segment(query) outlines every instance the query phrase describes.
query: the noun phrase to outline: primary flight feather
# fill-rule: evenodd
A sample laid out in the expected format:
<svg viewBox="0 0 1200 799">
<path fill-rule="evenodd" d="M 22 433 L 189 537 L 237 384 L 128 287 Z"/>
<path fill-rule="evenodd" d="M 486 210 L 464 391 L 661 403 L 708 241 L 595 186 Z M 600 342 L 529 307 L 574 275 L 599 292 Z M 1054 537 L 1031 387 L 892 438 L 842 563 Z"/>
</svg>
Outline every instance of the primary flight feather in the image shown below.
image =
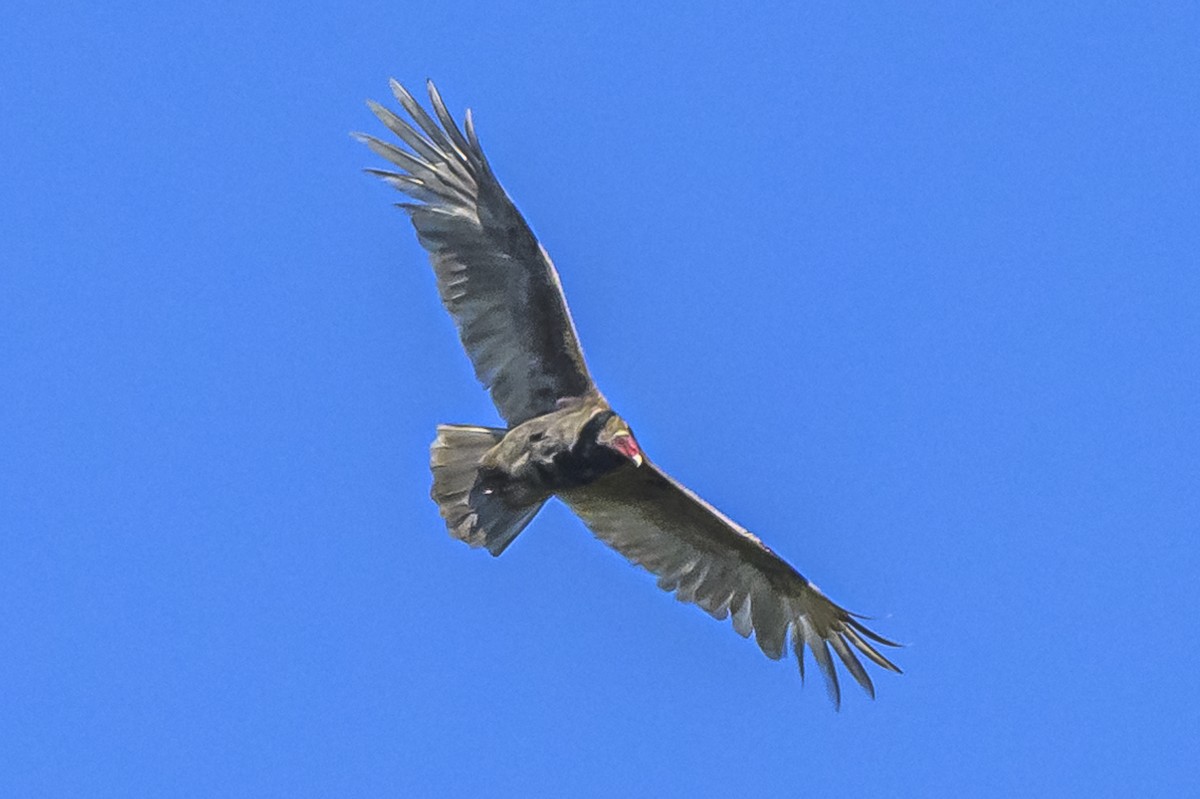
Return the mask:
<svg viewBox="0 0 1200 799">
<path fill-rule="evenodd" d="M 616 414 L 591 380 L 553 263 L 495 177 L 477 139 L 470 110 L 460 130 L 431 81 L 428 85 L 432 116 L 395 80 L 390 85 L 408 120 L 373 102 L 369 107 L 408 150 L 365 134 L 359 138 L 397 169 L 368 170 L 417 202 L 402 203 L 433 266 L 441 299 L 454 321 L 478 378 L 488 390 L 508 429 L 441 424 L 431 450 L 432 494 L 452 536 L 499 556 L 553 495 L 565 502 L 603 542 L 656 575 L 661 588 L 721 619 L 729 618 L 741 636 L 753 634 L 761 650 L 773 660 L 783 657 L 789 638 L 803 676 L 806 647 L 823 673 L 834 705 L 841 703 L 838 676 L 830 650 L 871 697 L 875 690 L 859 655 L 892 672 L 900 670 L 879 651 L 878 645 L 897 646 L 866 628 L 858 617 L 839 607 L 761 541 L 663 472 L 645 456 L 626 422 Z"/>
</svg>

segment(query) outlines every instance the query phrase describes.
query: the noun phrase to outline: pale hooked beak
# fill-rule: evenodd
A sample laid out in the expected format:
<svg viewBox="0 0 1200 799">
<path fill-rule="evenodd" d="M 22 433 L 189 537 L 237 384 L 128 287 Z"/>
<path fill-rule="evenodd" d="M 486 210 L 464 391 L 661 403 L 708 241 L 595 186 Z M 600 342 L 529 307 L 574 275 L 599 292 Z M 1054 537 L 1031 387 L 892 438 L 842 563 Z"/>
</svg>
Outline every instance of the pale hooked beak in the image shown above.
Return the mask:
<svg viewBox="0 0 1200 799">
<path fill-rule="evenodd" d="M 634 463 L 635 467 L 640 467 L 644 461 L 642 453 L 639 446 L 633 436 L 627 433 L 623 433 L 614 437 L 611 444 L 613 448 Z"/>
</svg>

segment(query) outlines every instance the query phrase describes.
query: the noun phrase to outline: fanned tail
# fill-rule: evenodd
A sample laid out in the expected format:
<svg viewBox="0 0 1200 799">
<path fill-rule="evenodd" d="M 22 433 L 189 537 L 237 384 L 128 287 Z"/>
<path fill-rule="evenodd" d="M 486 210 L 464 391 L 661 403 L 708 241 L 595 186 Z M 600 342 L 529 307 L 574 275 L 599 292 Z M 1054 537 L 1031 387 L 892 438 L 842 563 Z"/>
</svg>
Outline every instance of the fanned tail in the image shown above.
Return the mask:
<svg viewBox="0 0 1200 799">
<path fill-rule="evenodd" d="M 505 436 L 506 431 L 502 429 L 459 425 L 439 425 L 437 436 L 431 447 L 430 464 L 433 475 L 431 497 L 437 503 L 451 535 L 473 547 L 485 547 L 494 556 L 499 556 L 528 524 L 544 504 L 544 500 L 530 505 L 512 506 L 480 481 L 479 459 Z"/>
</svg>

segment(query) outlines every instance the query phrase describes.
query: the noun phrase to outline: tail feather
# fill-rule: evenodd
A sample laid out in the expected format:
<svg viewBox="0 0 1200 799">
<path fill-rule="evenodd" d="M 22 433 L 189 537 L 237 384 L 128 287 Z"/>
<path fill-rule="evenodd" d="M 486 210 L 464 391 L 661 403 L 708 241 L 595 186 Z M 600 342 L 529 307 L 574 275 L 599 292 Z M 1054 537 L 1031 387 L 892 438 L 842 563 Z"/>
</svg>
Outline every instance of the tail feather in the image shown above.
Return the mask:
<svg viewBox="0 0 1200 799">
<path fill-rule="evenodd" d="M 453 425 L 439 425 L 437 436 L 431 447 L 430 464 L 433 475 L 431 496 L 437 504 L 451 535 L 473 547 L 486 547 L 493 556 L 499 556 L 533 518 L 544 503 L 540 501 L 531 505 L 511 506 L 497 492 L 480 481 L 479 464 L 484 454 L 501 440 L 507 431 L 502 429 Z"/>
</svg>

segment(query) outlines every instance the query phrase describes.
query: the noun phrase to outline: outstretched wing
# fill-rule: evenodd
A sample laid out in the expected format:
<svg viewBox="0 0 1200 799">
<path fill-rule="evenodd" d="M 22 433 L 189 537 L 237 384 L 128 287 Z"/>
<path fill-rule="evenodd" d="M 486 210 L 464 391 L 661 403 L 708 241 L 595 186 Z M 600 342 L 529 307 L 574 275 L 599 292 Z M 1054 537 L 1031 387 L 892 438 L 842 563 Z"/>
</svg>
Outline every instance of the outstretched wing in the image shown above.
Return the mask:
<svg viewBox="0 0 1200 799">
<path fill-rule="evenodd" d="M 398 167 L 399 171 L 367 170 L 419 202 L 399 204 L 409 215 L 423 247 L 429 252 L 442 301 L 452 316 L 479 380 L 488 388 L 501 415 L 513 426 L 555 409 L 558 399 L 583 395 L 594 390 L 553 264 L 495 177 L 479 145 L 469 110 L 463 136 L 431 81 L 428 87 L 436 122 L 399 83 L 393 80 L 390 86 L 412 123 L 375 103 L 368 103 L 375 114 L 410 150 L 365 135 L 359 136 L 372 150 Z"/>
<path fill-rule="evenodd" d="M 874 685 L 856 654 L 860 653 L 887 670 L 900 672 L 873 644 L 898 646 L 867 629 L 856 616 L 835 604 L 758 539 L 647 461 L 641 466 L 625 465 L 587 486 L 558 494 L 596 535 L 634 563 L 659 576 L 658 585 L 683 601 L 696 604 L 719 620 L 731 615 L 734 628 L 744 637 L 753 632 L 762 651 L 772 659 L 782 658 L 790 629 L 793 648 L 803 677 L 805 645 L 810 649 L 825 678 L 834 705 L 840 705 L 840 687 L 830 650 L 831 646 L 854 679 L 874 698 Z"/>
</svg>

